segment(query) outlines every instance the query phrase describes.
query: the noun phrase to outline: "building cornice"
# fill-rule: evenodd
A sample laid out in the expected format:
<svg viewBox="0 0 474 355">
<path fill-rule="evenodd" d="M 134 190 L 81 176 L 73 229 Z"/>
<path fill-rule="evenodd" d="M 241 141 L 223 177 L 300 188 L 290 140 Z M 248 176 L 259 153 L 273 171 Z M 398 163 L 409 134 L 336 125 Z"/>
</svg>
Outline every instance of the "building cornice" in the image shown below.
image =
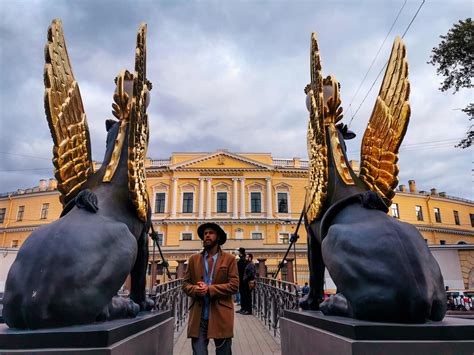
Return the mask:
<svg viewBox="0 0 474 355">
<path fill-rule="evenodd" d="M 18 232 L 24 232 L 33 231 L 45 224 L 37 224 L 39 225 L 34 225 L 22 226 L 12 227 L 0 228 L 0 233 L 7 232 L 7 233 Z"/>
<path fill-rule="evenodd" d="M 442 233 L 459 235 L 463 235 L 467 236 L 474 237 L 474 231 L 450 228 L 436 227 L 431 226 L 427 225 L 413 225 L 420 231 L 435 232 Z"/>
<path fill-rule="evenodd" d="M 23 193 L 13 192 L 4 196 L 4 194 L 1 195 L 0 200 L 0 201 L 4 201 L 9 200 L 9 196 L 13 199 L 26 198 L 39 196 L 50 195 L 59 195 L 59 192 L 56 188 L 55 190 L 39 191 L 25 192 Z"/>
<path fill-rule="evenodd" d="M 456 204 L 462 204 L 467 206 L 474 207 L 474 201 L 467 199 L 448 195 L 444 196 L 426 194 L 415 192 L 407 192 L 395 191 L 396 196 L 400 196 L 418 199 L 438 201 L 449 202 Z"/>
<path fill-rule="evenodd" d="M 247 224 L 280 224 L 293 225 L 298 223 L 298 219 L 266 219 L 262 218 L 232 219 L 233 218 L 225 219 L 214 218 L 210 219 L 152 219 L 153 224 L 158 225 L 166 225 L 170 224 L 183 225 L 198 225 L 212 221 L 212 222 L 220 225 Z"/>
</svg>

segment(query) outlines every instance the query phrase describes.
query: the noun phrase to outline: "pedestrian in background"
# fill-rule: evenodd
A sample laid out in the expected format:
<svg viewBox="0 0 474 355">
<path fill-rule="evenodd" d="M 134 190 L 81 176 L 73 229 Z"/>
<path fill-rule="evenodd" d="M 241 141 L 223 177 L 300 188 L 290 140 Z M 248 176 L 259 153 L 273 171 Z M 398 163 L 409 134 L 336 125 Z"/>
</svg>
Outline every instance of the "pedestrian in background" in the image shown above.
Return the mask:
<svg viewBox="0 0 474 355">
<path fill-rule="evenodd" d="M 250 291 L 247 284 L 244 283 L 243 280 L 245 269 L 247 265 L 246 254 L 245 248 L 241 247 L 238 249 L 239 253 L 239 259 L 237 262 L 238 271 L 239 275 L 239 284 L 240 302 L 241 308 L 236 313 L 241 313 L 249 307 L 246 305 Z"/>
<path fill-rule="evenodd" d="M 305 282 L 305 284 L 303 288 L 302 289 L 302 295 L 304 296 L 308 294 L 309 294 L 310 289 L 308 283 L 309 282 Z"/>
<path fill-rule="evenodd" d="M 252 291 L 255 287 L 256 267 L 253 261 L 253 254 L 249 253 L 246 258 L 247 260 L 247 264 L 245 269 L 243 278 L 242 282 L 246 284 L 248 288 L 248 294 L 245 296 L 249 298 L 245 302 L 245 307 L 241 313 L 245 315 L 251 315 L 253 306 L 252 301 Z"/>
</svg>

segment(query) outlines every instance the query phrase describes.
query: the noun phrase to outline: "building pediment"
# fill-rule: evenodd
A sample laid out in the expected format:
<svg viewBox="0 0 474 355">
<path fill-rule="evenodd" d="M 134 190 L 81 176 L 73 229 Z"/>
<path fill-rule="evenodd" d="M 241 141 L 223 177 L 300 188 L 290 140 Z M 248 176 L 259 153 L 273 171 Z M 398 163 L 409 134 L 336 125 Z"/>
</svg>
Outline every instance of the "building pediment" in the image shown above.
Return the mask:
<svg viewBox="0 0 474 355">
<path fill-rule="evenodd" d="M 264 170 L 272 170 L 273 167 L 242 156 L 224 151 L 218 151 L 213 153 L 173 165 L 169 168 L 173 170 L 202 169 L 243 169 L 247 170 L 251 169 Z"/>
</svg>

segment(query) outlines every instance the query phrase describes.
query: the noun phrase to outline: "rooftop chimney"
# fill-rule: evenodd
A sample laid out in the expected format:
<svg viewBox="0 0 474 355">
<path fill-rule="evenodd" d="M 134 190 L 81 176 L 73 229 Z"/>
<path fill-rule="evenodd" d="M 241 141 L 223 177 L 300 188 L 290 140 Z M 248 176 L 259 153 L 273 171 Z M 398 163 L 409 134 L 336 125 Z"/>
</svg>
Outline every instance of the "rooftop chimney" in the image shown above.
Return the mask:
<svg viewBox="0 0 474 355">
<path fill-rule="evenodd" d="M 433 188 L 429 191 L 431 191 L 431 195 L 433 196 L 437 196 L 438 195 L 437 190 L 436 188 Z"/>
<path fill-rule="evenodd" d="M 293 157 L 293 166 L 296 168 L 301 168 L 301 159 L 298 157 Z"/>
<path fill-rule="evenodd" d="M 45 179 L 41 179 L 39 182 L 39 190 L 41 191 L 45 191 L 47 188 L 47 181 Z"/>
<path fill-rule="evenodd" d="M 57 187 L 57 180 L 53 178 L 50 178 L 48 182 L 48 190 L 55 190 Z"/>
<path fill-rule="evenodd" d="M 411 193 L 415 193 L 417 192 L 416 188 L 416 184 L 415 180 L 409 180 L 408 182 L 409 186 L 409 190 Z"/>
<path fill-rule="evenodd" d="M 399 185 L 399 191 L 402 192 L 407 192 L 407 190 L 406 185 Z"/>
</svg>

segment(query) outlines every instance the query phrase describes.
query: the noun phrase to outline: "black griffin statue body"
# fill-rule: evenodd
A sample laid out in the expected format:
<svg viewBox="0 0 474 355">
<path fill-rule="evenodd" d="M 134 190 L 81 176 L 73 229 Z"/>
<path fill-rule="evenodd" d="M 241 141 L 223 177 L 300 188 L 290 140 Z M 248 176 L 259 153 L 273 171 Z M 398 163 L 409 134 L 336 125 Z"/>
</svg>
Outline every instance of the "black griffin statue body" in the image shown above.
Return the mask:
<svg viewBox="0 0 474 355">
<path fill-rule="evenodd" d="M 129 186 L 129 145 L 130 122 L 107 120 L 106 127 L 108 132 L 105 157 L 100 169 L 89 175 L 78 191 L 66 204 L 59 219 L 34 231 L 23 244 L 9 272 L 5 290 L 3 315 L 8 326 L 14 328 L 28 328 L 32 329 L 73 325 L 124 317 L 134 317 L 141 310 L 149 310 L 154 303 L 145 295 L 146 271 L 148 260 L 148 242 L 147 233 L 150 227 L 150 208 L 146 221 L 138 217 L 136 208 L 132 201 Z M 119 160 L 112 178 L 108 183 L 103 181 L 106 170 L 113 157 L 121 127 L 125 138 L 118 152 Z M 130 299 L 118 297 L 116 293 L 131 273 L 131 288 Z M 61 26 L 57 20 L 52 23 L 53 31 Z M 86 123 L 83 133 L 88 136 Z M 52 129 L 53 139 L 59 140 Z M 67 127 L 73 127 L 72 121 Z"/>
<path fill-rule="evenodd" d="M 386 196 L 374 191 L 366 181 L 370 172 L 362 171 L 367 165 L 367 157 L 363 157 L 361 174 L 356 175 L 352 169 L 347 158 L 344 140 L 354 138 L 355 134 L 349 131 L 345 125 L 325 122 L 320 118 L 320 127 L 315 120 L 312 127 L 317 127 L 322 134 L 319 142 L 327 148 L 327 155 L 320 166 L 325 166 L 327 183 L 321 190 L 325 197 L 317 217 L 310 220 L 305 215 L 305 222 L 308 238 L 308 256 L 310 271 L 310 294 L 299 303 L 303 309 L 320 310 L 325 314 L 375 321 L 411 323 L 420 323 L 430 320 L 441 321 L 446 313 L 446 299 L 443 279 L 438 265 L 422 236 L 414 226 L 387 215 L 388 210 L 387 203 L 381 196 Z M 385 155 L 393 157 L 394 175 L 398 172 L 396 166 L 396 155 L 408 123 L 408 116 L 399 131 L 395 129 L 388 138 L 391 142 L 400 139 L 394 153 Z M 337 288 L 337 294 L 324 301 L 324 276 L 326 267 Z M 376 106 L 365 136 L 377 134 L 372 128 L 384 125 L 374 124 L 378 111 Z M 374 139 L 370 141 L 364 136 L 362 154 L 373 153 Z M 377 105 L 385 99 L 382 88 Z M 311 112 L 317 112 L 317 103 L 313 97 L 314 106 Z M 382 142 L 377 148 L 380 153 L 385 148 Z M 400 43 L 396 41 L 397 50 L 404 49 Z M 338 97 L 336 92 L 333 102 L 327 101 L 330 107 Z M 313 47 L 317 49 L 317 41 L 313 36 Z M 318 88 L 311 88 L 310 97 Z M 392 186 L 399 180 L 393 179 Z M 312 58 L 319 59 L 319 53 Z"/>
</svg>

